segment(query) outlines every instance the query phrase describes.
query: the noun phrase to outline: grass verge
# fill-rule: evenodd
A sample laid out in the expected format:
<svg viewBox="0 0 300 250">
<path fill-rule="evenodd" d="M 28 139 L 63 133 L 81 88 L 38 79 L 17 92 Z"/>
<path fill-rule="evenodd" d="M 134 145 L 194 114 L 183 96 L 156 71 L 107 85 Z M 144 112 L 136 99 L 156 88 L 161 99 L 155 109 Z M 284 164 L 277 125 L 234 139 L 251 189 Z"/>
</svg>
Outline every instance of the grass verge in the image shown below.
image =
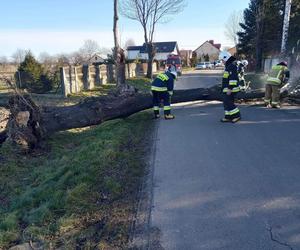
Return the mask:
<svg viewBox="0 0 300 250">
<path fill-rule="evenodd" d="M 137 114 L 123 120 L 116 120 L 107 122 L 101 125 L 84 129 L 75 129 L 64 132 L 58 133 L 47 141 L 48 152 L 37 152 L 33 155 L 14 156 L 5 144 L 0 149 L 0 167 L 1 171 L 0 182 L 0 249 L 6 249 L 11 246 L 30 241 L 37 242 L 47 249 L 124 249 L 128 240 L 131 217 L 134 213 L 134 206 L 139 185 L 144 172 L 147 140 L 147 136 L 151 130 L 150 114 L 146 111 Z"/>
<path fill-rule="evenodd" d="M 151 89 L 151 84 L 152 80 L 148 78 L 131 78 L 126 80 L 126 83 L 134 87 L 140 91 L 145 92 L 149 92 Z"/>
<path fill-rule="evenodd" d="M 72 94 L 66 98 L 59 94 L 52 93 L 46 94 L 31 94 L 33 100 L 40 106 L 58 106 L 56 107 L 65 106 L 69 106 L 74 105 L 82 101 L 83 100 L 87 97 L 95 97 L 107 95 L 109 92 L 115 89 L 115 84 L 104 84 L 106 85 L 97 86 L 92 90 L 83 91 L 77 94 Z M 0 106 L 6 106 L 8 102 L 9 98 L 13 93 L 14 92 L 10 89 L 0 89 Z"/>
</svg>

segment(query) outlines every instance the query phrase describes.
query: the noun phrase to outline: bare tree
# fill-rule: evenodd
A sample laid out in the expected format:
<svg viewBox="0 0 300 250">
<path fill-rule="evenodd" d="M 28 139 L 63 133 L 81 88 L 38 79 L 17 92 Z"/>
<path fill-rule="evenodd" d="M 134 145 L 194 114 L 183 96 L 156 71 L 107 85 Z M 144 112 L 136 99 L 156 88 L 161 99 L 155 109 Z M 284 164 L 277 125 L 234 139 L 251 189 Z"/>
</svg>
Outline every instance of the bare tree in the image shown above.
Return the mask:
<svg viewBox="0 0 300 250">
<path fill-rule="evenodd" d="M 80 53 L 80 51 L 76 51 L 74 52 L 67 55 L 67 56 L 69 63 L 76 66 L 86 63 L 88 63 L 89 59 L 91 58 L 93 54 L 92 54 L 89 56 L 85 54 Z"/>
<path fill-rule="evenodd" d="M 288 38 L 289 25 L 290 19 L 291 8 L 292 4 L 292 0 L 286 0 L 285 7 L 284 17 L 283 30 L 282 36 L 281 53 L 283 53 L 283 55 L 286 51 L 286 46 Z"/>
<path fill-rule="evenodd" d="M 123 85 L 125 85 L 125 63 L 124 52 L 120 47 L 119 38 L 118 19 L 119 21 L 118 10 L 118 0 L 114 0 L 114 14 L 113 23 L 114 43 L 114 59 L 116 67 L 116 81 L 117 85 L 119 88 Z"/>
<path fill-rule="evenodd" d="M 100 51 L 100 47 L 98 43 L 96 41 L 89 39 L 87 40 L 85 40 L 83 45 L 79 50 L 79 51 L 82 55 L 82 56 L 87 63 L 90 59 L 91 59 L 94 54 L 99 52 Z"/>
<path fill-rule="evenodd" d="M 5 65 L 9 63 L 8 58 L 5 56 L 0 56 L 0 65 L 3 64 L 1 65 Z"/>
<path fill-rule="evenodd" d="M 41 52 L 39 55 L 38 59 L 40 63 L 47 65 L 50 65 L 54 63 L 54 57 L 49 54 L 46 52 Z"/>
<path fill-rule="evenodd" d="M 155 55 L 155 49 L 153 45 L 154 34 L 156 29 L 156 24 L 169 21 L 171 17 L 178 13 L 182 11 L 185 5 L 185 0 L 122 0 L 121 13 L 126 17 L 130 19 L 138 21 L 142 25 L 144 33 L 144 39 L 148 56 L 148 62 L 147 77 L 152 79 L 152 66 Z"/>
<path fill-rule="evenodd" d="M 17 49 L 13 54 L 11 57 L 13 58 L 13 63 L 18 64 L 16 65 L 20 66 L 20 64 L 24 61 L 27 54 L 31 52 L 28 50 L 21 49 Z M 22 81 L 20 72 L 18 69 L 17 73 L 18 77 L 19 87 L 22 87 Z"/>
<path fill-rule="evenodd" d="M 229 41 L 233 43 L 236 46 L 238 43 L 238 37 L 237 33 L 241 30 L 240 23 L 244 22 L 243 21 L 243 15 L 241 11 L 233 11 L 229 17 L 225 25 L 225 35 Z"/>
<path fill-rule="evenodd" d="M 11 57 L 13 58 L 13 62 L 17 64 L 20 64 L 23 60 L 24 62 L 25 57 L 28 52 L 27 50 L 21 49 L 17 49 L 12 55 Z"/>
</svg>

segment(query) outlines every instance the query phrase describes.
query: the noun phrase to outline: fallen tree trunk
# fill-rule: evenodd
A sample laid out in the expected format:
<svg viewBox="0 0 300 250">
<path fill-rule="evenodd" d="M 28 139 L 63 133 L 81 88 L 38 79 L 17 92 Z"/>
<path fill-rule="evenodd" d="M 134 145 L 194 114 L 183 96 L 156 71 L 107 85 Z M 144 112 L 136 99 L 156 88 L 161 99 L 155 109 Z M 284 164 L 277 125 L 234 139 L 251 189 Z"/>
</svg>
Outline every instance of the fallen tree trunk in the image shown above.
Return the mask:
<svg viewBox="0 0 300 250">
<path fill-rule="evenodd" d="M 45 130 L 47 135 L 57 131 L 99 124 L 104 121 L 110 120 L 112 119 L 126 117 L 132 114 L 152 107 L 152 97 L 150 93 L 129 93 L 129 94 L 118 96 L 96 97 L 88 98 L 83 102 L 73 106 L 68 107 L 50 108 L 46 108 L 42 109 L 41 118 L 42 116 L 41 125 Z M 221 100 L 220 92 L 218 88 L 211 88 L 209 89 L 191 89 L 174 91 L 174 94 L 172 98 L 172 103 L 186 102 L 200 100 Z M 256 92 L 246 93 L 241 93 L 238 98 L 243 99 L 251 99 L 263 97 L 263 92 L 257 91 Z"/>
<path fill-rule="evenodd" d="M 134 92 L 126 92 L 120 95 L 110 95 L 103 97 L 94 97 L 86 98 L 82 103 L 67 107 L 37 107 L 28 95 L 24 97 L 16 96 L 10 101 L 10 107 L 11 115 L 8 127 L 9 127 L 7 134 L 10 139 L 27 150 L 34 147 L 44 138 L 50 135 L 54 132 L 100 124 L 104 121 L 111 120 L 117 118 L 123 118 L 135 113 L 152 107 L 152 97 L 150 93 Z M 200 100 L 221 100 L 221 96 L 219 88 L 216 87 L 207 89 L 193 89 L 173 91 L 172 103 L 186 102 Z M 240 93 L 238 98 L 243 99 L 263 98 L 263 92 L 257 91 L 249 93 Z"/>
</svg>

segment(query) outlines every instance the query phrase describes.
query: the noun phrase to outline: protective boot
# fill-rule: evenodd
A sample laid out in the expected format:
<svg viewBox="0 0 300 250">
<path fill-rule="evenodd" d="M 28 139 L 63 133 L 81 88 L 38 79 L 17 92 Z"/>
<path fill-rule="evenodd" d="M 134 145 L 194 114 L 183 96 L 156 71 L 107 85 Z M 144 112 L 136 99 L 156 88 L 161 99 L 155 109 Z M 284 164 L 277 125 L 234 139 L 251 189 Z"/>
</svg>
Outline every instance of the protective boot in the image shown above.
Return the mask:
<svg viewBox="0 0 300 250">
<path fill-rule="evenodd" d="M 237 118 L 234 118 L 230 121 L 233 123 L 235 123 L 239 121 L 240 119 L 241 121 L 241 117 L 235 117 Z"/>
<path fill-rule="evenodd" d="M 159 119 L 160 118 L 159 109 L 158 107 L 155 107 L 154 114 L 154 119 Z"/>
<path fill-rule="evenodd" d="M 281 108 L 280 104 L 276 104 L 272 105 L 272 108 L 279 109 Z"/>
<path fill-rule="evenodd" d="M 175 116 L 171 114 L 167 114 L 166 116 L 165 114 L 165 119 L 168 120 L 175 119 Z"/>
<path fill-rule="evenodd" d="M 224 123 L 227 122 L 231 122 L 232 120 L 226 118 L 222 118 L 220 121 Z"/>
</svg>

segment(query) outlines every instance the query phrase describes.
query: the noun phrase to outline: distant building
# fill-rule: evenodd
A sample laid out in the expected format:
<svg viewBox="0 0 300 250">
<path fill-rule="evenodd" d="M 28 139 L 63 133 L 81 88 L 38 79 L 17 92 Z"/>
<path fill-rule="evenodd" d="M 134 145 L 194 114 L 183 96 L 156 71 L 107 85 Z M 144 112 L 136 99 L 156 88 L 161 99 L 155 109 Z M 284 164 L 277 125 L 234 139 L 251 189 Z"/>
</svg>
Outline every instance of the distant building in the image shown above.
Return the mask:
<svg viewBox="0 0 300 250">
<path fill-rule="evenodd" d="M 237 50 L 236 46 L 234 47 L 233 47 L 227 50 L 232 56 L 236 55 L 237 54 Z"/>
<path fill-rule="evenodd" d="M 91 64 L 99 64 L 104 63 L 107 58 L 107 56 L 106 55 L 102 55 L 102 54 L 97 53 L 95 54 L 90 58 L 88 62 Z"/>
<path fill-rule="evenodd" d="M 153 43 L 156 53 L 154 59 L 155 60 L 159 62 L 167 61 L 166 60 L 168 55 L 171 54 L 179 55 L 179 50 L 178 45 L 176 41 L 171 41 L 173 42 L 157 42 Z M 145 44 L 142 45 L 144 46 L 129 46 L 127 49 L 127 60 L 147 60 L 148 56 L 147 49 Z"/>
<path fill-rule="evenodd" d="M 191 50 L 180 50 L 180 55 L 182 62 L 184 66 L 189 66 L 187 67 L 191 66 L 191 62 L 193 51 Z"/>
<path fill-rule="evenodd" d="M 201 45 L 195 50 L 192 52 L 196 54 L 198 60 L 200 59 L 203 61 L 205 57 L 206 56 L 208 55 L 210 61 L 213 61 L 218 60 L 219 55 L 221 46 L 221 44 L 215 44 L 213 39 L 205 42 Z"/>
</svg>

